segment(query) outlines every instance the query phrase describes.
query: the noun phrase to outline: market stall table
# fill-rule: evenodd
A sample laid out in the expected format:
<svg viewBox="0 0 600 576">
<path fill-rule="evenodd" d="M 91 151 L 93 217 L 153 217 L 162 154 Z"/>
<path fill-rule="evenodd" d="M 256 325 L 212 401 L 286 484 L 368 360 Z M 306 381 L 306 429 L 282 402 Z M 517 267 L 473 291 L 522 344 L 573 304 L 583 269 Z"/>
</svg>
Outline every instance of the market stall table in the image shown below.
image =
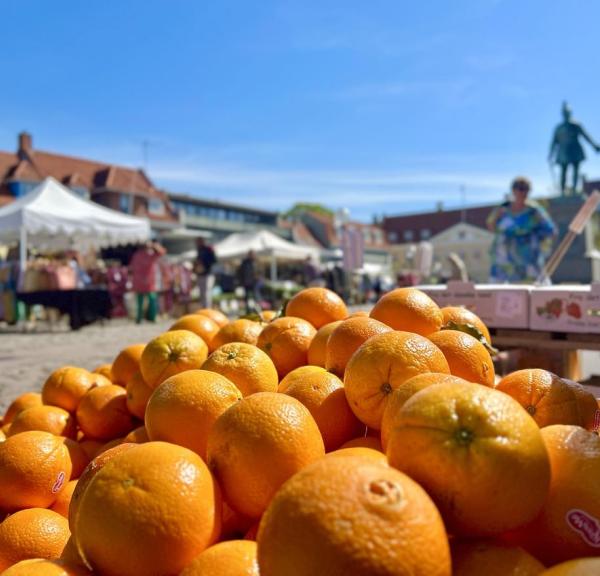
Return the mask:
<svg viewBox="0 0 600 576">
<path fill-rule="evenodd" d="M 46 307 L 58 309 L 62 313 L 69 314 L 70 327 L 75 330 L 100 319 L 109 319 L 111 315 L 111 301 L 109 293 L 106 289 L 96 288 L 64 290 L 46 290 L 30 292 L 17 292 L 17 299 L 28 305 L 33 305 L 37 304 Z"/>
</svg>

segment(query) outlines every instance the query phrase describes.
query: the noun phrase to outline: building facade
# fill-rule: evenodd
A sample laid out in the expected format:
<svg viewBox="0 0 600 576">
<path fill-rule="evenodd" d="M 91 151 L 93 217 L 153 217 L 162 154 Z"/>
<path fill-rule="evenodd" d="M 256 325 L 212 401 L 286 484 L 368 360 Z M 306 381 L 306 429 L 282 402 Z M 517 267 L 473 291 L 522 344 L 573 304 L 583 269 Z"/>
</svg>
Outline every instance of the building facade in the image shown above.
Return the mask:
<svg viewBox="0 0 600 576">
<path fill-rule="evenodd" d="M 51 176 L 75 192 L 106 207 L 130 214 L 148 218 L 154 229 L 159 230 L 178 226 L 178 216 L 171 206 L 167 195 L 155 186 L 143 170 L 95 161 L 34 149 L 32 135 L 22 131 L 18 137 L 18 144 L 16 153 L 0 152 L 0 205 L 7 204 L 30 191 L 45 178 Z"/>
<path fill-rule="evenodd" d="M 410 266 L 417 242 L 423 241 L 431 242 L 434 248 L 434 261 L 442 271 L 442 278 L 450 271 L 448 256 L 451 251 L 462 257 L 472 279 L 478 282 L 486 282 L 489 277 L 490 251 L 493 235 L 487 230 L 486 221 L 496 204 L 448 211 L 440 210 L 432 212 L 396 216 L 384 218 L 383 228 L 395 254 L 395 269 L 401 271 Z M 600 280 L 600 214 L 596 211 L 582 235 L 576 238 L 552 278 L 555 284 L 574 283 L 588 283 Z M 586 200 L 585 196 L 554 197 L 535 200 L 546 209 L 557 226 L 558 234 L 556 246 L 568 231 L 568 225 Z M 588 189 L 600 189 L 600 182 L 586 182 Z"/>
</svg>

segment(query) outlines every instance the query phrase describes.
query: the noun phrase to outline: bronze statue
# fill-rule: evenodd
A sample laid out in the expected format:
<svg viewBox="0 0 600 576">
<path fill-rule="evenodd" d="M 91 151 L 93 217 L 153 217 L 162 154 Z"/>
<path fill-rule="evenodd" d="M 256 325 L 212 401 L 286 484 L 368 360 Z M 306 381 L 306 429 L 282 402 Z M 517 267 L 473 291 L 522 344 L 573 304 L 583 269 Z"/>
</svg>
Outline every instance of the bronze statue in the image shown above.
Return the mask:
<svg viewBox="0 0 600 576">
<path fill-rule="evenodd" d="M 579 139 L 581 136 L 594 148 L 596 152 L 600 152 L 600 146 L 593 141 L 593 140 L 581 125 L 571 119 L 571 109 L 565 101 L 562 108 L 563 122 L 555 128 L 548 159 L 551 164 L 554 163 L 559 165 L 561 169 L 560 184 L 562 194 L 566 195 L 567 191 L 566 184 L 567 170 L 569 166 L 572 166 L 572 193 L 576 192 L 579 174 L 579 165 L 585 158 L 585 154 Z"/>
</svg>

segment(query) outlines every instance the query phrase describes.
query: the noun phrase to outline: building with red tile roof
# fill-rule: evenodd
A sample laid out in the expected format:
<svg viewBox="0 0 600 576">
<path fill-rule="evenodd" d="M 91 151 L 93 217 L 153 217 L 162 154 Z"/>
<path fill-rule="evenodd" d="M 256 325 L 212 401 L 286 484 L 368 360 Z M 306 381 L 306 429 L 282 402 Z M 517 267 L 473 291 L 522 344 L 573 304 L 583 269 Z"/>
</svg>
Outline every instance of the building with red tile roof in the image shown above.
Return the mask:
<svg viewBox="0 0 600 576">
<path fill-rule="evenodd" d="M 110 208 L 138 216 L 147 217 L 156 225 L 179 222 L 177 214 L 170 204 L 167 194 L 156 187 L 143 170 L 34 149 L 32 136 L 25 131 L 18 135 L 18 149 L 15 153 L 0 152 L 0 205 L 4 205 L 25 194 L 50 175 L 74 191 Z"/>
</svg>

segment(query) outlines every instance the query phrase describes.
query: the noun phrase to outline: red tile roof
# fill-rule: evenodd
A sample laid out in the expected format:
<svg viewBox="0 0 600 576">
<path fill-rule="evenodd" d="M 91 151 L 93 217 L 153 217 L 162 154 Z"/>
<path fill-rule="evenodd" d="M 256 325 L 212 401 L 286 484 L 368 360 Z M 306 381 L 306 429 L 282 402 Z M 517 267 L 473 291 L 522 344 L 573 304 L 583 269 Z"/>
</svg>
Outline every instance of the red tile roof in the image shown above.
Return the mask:
<svg viewBox="0 0 600 576">
<path fill-rule="evenodd" d="M 319 248 L 323 248 L 323 246 L 304 223 L 300 221 L 296 221 L 281 219 L 278 220 L 278 228 L 286 229 L 291 231 L 291 239 L 292 241 L 300 244 Z"/>
<path fill-rule="evenodd" d="M 458 209 L 454 210 L 444 210 L 424 213 L 403 215 L 383 218 L 382 226 L 389 240 L 391 233 L 395 233 L 399 236 L 397 242 L 403 243 L 403 233 L 406 231 L 412 231 L 415 235 L 415 239 L 420 239 L 417 233 L 423 230 L 428 230 L 430 235 L 433 236 L 462 221 L 463 210 Z M 486 228 L 486 220 L 491 211 L 496 206 L 490 205 L 465 209 L 465 222 L 472 225 L 482 228 Z"/>
<path fill-rule="evenodd" d="M 7 180 L 40 181 L 50 175 L 66 185 L 84 187 L 89 190 L 93 199 L 95 194 L 107 190 L 163 200 L 167 212 L 164 216 L 148 215 L 149 219 L 177 221 L 177 216 L 171 208 L 167 194 L 156 188 L 143 170 L 94 161 L 81 158 L 32 149 L 30 135 L 25 141 L 20 134 L 20 149 L 18 154 L 0 152 L 0 193 L 8 194 Z M 23 150 L 23 142 L 28 144 Z"/>
<path fill-rule="evenodd" d="M 14 169 L 14 168 L 18 163 L 18 157 L 16 154 L 3 152 L 0 151 L 0 179 L 4 180 L 10 170 Z"/>
</svg>

